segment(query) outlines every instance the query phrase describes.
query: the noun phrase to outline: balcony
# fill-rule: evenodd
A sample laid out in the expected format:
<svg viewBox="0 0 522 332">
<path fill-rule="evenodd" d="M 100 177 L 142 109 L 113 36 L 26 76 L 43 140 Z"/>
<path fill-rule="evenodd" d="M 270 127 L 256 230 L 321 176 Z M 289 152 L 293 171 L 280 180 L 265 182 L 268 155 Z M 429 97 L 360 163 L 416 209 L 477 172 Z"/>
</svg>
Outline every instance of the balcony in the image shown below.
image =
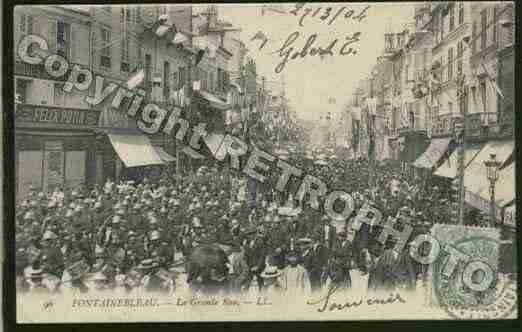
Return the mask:
<svg viewBox="0 0 522 332">
<path fill-rule="evenodd" d="M 512 112 L 507 113 L 484 112 L 480 113 L 467 114 L 466 118 L 466 137 L 473 140 L 481 140 L 498 138 L 513 137 L 514 133 L 514 116 Z M 435 121 L 435 125 L 432 130 L 432 137 L 443 137 L 451 136 L 453 132 L 454 123 L 458 116 L 451 114 L 446 114 L 444 115 L 440 115 Z"/>
<path fill-rule="evenodd" d="M 62 81 L 66 81 L 67 74 L 57 78 L 49 75 L 45 69 L 43 64 L 34 65 L 19 61 L 16 61 L 14 71 L 15 75 L 24 76 L 41 79 L 47 80 Z"/>
</svg>

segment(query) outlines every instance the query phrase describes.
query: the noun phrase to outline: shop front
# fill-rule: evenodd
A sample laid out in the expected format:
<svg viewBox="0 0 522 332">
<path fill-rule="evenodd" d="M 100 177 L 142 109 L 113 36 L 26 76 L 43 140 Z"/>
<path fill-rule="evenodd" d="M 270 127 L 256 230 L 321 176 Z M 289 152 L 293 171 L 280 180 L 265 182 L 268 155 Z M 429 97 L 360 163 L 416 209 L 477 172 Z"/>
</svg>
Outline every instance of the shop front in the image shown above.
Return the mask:
<svg viewBox="0 0 522 332">
<path fill-rule="evenodd" d="M 465 192 L 464 199 L 467 204 L 478 211 L 480 211 L 485 215 L 489 215 L 491 206 L 490 202 L 491 198 L 490 183 L 484 162 L 490 159 L 492 154 L 495 155 L 496 160 L 500 162 L 500 168 L 498 172 L 498 180 L 495 184 L 495 223 L 499 225 L 502 221 L 502 213 L 503 209 L 514 201 L 515 197 L 515 189 L 514 185 L 515 173 L 515 163 L 511 163 L 514 147 L 514 141 L 510 140 L 503 141 L 497 140 L 487 142 L 467 166 L 464 173 L 464 182 Z"/>
<path fill-rule="evenodd" d="M 99 111 L 87 109 L 77 109 L 24 104 L 17 104 L 15 115 L 16 184 L 17 198 L 24 198 L 31 187 L 46 192 L 52 192 L 57 187 L 67 190 L 83 185 L 88 185 L 95 181 L 95 137 L 93 131 L 98 122 Z"/>
<path fill-rule="evenodd" d="M 102 110 L 96 130 L 96 182 L 101 185 L 109 179 L 116 182 L 122 180 L 138 180 L 146 176 L 159 175 L 160 171 L 159 166 L 164 166 L 166 163 L 158 151 L 162 146 L 154 146 L 149 137 L 137 128 L 135 120 L 129 118 L 124 114 L 110 107 Z M 165 157 L 168 155 L 165 151 Z"/>
</svg>

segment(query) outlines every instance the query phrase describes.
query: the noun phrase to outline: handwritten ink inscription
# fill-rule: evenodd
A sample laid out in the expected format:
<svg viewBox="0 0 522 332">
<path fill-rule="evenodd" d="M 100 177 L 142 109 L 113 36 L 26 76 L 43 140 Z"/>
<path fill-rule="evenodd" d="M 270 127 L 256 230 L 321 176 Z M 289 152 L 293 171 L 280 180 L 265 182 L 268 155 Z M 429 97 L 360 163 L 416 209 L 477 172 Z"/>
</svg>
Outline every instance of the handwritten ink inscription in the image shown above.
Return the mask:
<svg viewBox="0 0 522 332">
<path fill-rule="evenodd" d="M 319 35 L 315 33 L 310 35 L 302 47 L 294 47 L 294 45 L 300 36 L 300 32 L 296 31 L 288 36 L 281 48 L 277 51 L 282 59 L 280 63 L 275 67 L 275 72 L 280 74 L 290 60 L 295 60 L 299 58 L 304 58 L 308 56 L 341 55 L 343 56 L 352 54 L 353 55 L 357 54 L 357 50 L 350 46 L 360 41 L 361 32 L 356 32 L 351 35 L 345 37 L 344 41 L 340 41 L 340 38 L 337 38 L 332 41 L 326 46 L 316 45 L 316 41 Z"/>
<path fill-rule="evenodd" d="M 308 301 L 306 305 L 321 305 L 317 310 L 319 312 L 332 311 L 336 311 L 343 310 L 364 305 L 370 306 L 375 305 L 384 305 L 396 303 L 406 303 L 405 299 L 402 298 L 400 294 L 390 294 L 389 298 L 381 299 L 377 298 L 359 299 L 355 301 L 346 301 L 343 303 L 339 303 L 331 301 L 331 298 L 334 293 L 336 293 L 339 287 L 334 285 L 329 288 L 326 296 L 316 301 Z"/>
<path fill-rule="evenodd" d="M 317 18 L 322 21 L 327 23 L 328 25 L 332 25 L 336 20 L 339 17 L 344 13 L 344 19 L 351 19 L 360 22 L 366 18 L 367 11 L 369 10 L 370 6 L 366 6 L 365 8 L 358 12 L 352 9 L 343 6 L 338 9 L 334 9 L 333 7 L 319 7 L 315 8 L 305 7 L 307 3 L 296 3 L 294 9 L 289 12 L 295 16 L 300 16 L 299 21 L 299 26 L 304 27 L 303 23 L 306 17 Z"/>
</svg>

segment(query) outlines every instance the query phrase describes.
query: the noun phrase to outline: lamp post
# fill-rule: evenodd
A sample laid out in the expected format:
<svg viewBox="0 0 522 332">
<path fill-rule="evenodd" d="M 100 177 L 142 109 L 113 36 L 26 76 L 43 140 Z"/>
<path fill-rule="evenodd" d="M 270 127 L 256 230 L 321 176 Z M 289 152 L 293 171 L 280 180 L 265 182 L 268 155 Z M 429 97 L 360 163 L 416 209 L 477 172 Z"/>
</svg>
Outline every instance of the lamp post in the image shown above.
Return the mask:
<svg viewBox="0 0 522 332">
<path fill-rule="evenodd" d="M 495 188 L 496 182 L 499 177 L 498 171 L 500 167 L 501 162 L 496 159 L 496 154 L 490 154 L 490 159 L 483 162 L 487 171 L 487 177 L 490 182 L 490 222 L 493 224 L 490 226 L 494 226 L 496 222 L 496 215 L 495 192 Z"/>
</svg>

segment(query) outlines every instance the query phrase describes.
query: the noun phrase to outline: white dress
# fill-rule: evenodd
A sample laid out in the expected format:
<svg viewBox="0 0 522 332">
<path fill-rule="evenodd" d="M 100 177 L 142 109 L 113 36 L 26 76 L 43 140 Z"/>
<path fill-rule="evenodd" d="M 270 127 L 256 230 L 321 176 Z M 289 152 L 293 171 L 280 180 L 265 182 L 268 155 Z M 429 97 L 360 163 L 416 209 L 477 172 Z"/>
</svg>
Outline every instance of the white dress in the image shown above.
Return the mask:
<svg viewBox="0 0 522 332">
<path fill-rule="evenodd" d="M 285 292 L 285 295 L 294 296 L 299 296 L 306 295 L 310 294 L 310 282 L 309 278 L 308 273 L 304 267 L 300 265 L 293 267 L 289 265 L 283 270 L 283 274 L 280 278 L 282 286 Z"/>
</svg>

